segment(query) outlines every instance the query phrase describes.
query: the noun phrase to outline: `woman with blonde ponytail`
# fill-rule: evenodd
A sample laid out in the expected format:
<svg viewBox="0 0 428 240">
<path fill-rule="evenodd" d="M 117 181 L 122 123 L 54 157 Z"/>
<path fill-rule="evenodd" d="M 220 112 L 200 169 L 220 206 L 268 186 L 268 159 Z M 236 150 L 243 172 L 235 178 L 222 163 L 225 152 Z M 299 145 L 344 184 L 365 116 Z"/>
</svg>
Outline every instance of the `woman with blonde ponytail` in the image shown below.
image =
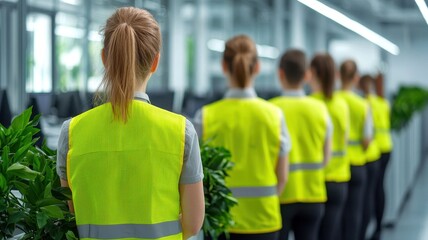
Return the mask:
<svg viewBox="0 0 428 240">
<path fill-rule="evenodd" d="M 67 121 L 63 125 L 59 139 L 57 171 L 62 185 L 70 187 L 72 194 L 72 200 L 69 204 L 71 209 L 75 214 L 80 239 L 186 239 L 198 232 L 203 222 L 204 210 L 204 202 L 202 180 L 203 176 L 197 136 L 193 125 L 184 117 L 153 106 L 145 92 L 148 81 L 157 68 L 159 62 L 161 45 L 161 37 L 159 25 L 148 11 L 131 7 L 119 8 L 108 20 L 104 28 L 104 47 L 102 51 L 102 58 L 105 68 L 105 72 L 101 87 L 105 93 L 105 103 Z"/>
<path fill-rule="evenodd" d="M 226 42 L 222 63 L 223 71 L 228 80 L 229 88 L 224 99 L 206 106 L 196 114 L 195 125 L 204 140 L 214 145 L 223 146 L 231 151 L 232 161 L 236 164 L 226 179 L 226 184 L 231 190 L 233 195 L 238 201 L 238 205 L 230 211 L 236 224 L 230 229 L 230 239 L 261 240 L 276 240 L 281 226 L 281 220 L 278 195 L 281 193 L 286 181 L 288 168 L 287 160 L 290 144 L 284 119 L 280 109 L 265 101 L 258 98 L 253 88 L 253 80 L 260 68 L 257 56 L 256 44 L 248 37 L 241 35 L 232 38 Z M 219 239 L 225 239 L 224 235 Z"/>
</svg>

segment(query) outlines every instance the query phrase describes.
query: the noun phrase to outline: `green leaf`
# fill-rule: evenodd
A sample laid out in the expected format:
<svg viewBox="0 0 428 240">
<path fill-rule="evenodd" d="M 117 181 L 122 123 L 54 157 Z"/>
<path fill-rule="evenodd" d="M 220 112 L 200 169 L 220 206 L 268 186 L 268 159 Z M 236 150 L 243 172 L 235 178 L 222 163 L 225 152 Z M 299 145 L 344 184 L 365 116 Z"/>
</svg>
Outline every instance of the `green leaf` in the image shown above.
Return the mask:
<svg viewBox="0 0 428 240">
<path fill-rule="evenodd" d="M 0 174 L 0 193 L 4 193 L 6 192 L 8 188 L 7 181 L 3 174 L 1 172 Z"/>
<path fill-rule="evenodd" d="M 47 223 L 49 219 L 49 216 L 44 212 L 38 212 L 36 215 L 36 219 L 38 228 L 41 229 L 46 226 Z"/>
<path fill-rule="evenodd" d="M 39 174 L 38 172 L 32 170 L 26 166 L 23 165 L 19 163 L 15 163 L 9 167 L 6 172 L 11 176 L 16 176 L 22 179 L 30 180 L 34 180 Z"/>
<path fill-rule="evenodd" d="M 67 240 L 78 240 L 78 239 L 72 231 L 67 231 L 67 233 L 65 235 Z"/>
<path fill-rule="evenodd" d="M 9 224 L 13 224 L 17 223 L 25 218 L 26 214 L 24 212 L 20 211 L 16 211 L 12 213 L 9 213 L 9 217 L 8 222 Z"/>
<path fill-rule="evenodd" d="M 14 162 L 20 162 L 25 155 L 33 144 L 31 141 L 30 143 L 29 143 L 24 146 L 23 146 L 19 149 L 18 150 L 14 155 Z"/>
<path fill-rule="evenodd" d="M 13 180 L 9 183 L 16 188 L 23 196 L 27 195 L 28 189 L 28 184 L 25 183 L 17 180 Z"/>
<path fill-rule="evenodd" d="M 41 199 L 37 201 L 35 205 L 38 207 L 43 207 L 53 205 L 65 204 L 62 201 L 54 198 L 43 198 L 45 199 Z"/>
<path fill-rule="evenodd" d="M 54 197 L 60 200 L 71 200 L 72 198 L 72 193 L 70 189 L 71 188 L 65 187 L 60 187 L 52 189 L 52 193 L 53 197 Z"/>
<path fill-rule="evenodd" d="M 29 108 L 25 110 L 25 111 L 15 118 L 13 120 L 11 124 L 11 128 L 15 130 L 19 130 L 25 128 L 28 124 L 29 123 L 32 112 L 32 107 Z"/>
<path fill-rule="evenodd" d="M 9 146 L 5 146 L 2 150 L 3 150 L 2 157 L 1 155 L 2 161 L 2 168 L 4 172 L 9 166 L 9 156 L 10 150 Z"/>
<path fill-rule="evenodd" d="M 59 207 L 55 205 L 51 205 L 49 206 L 41 207 L 42 212 L 43 212 L 48 216 L 54 218 L 60 219 L 64 219 L 64 214 L 60 207 Z"/>
</svg>

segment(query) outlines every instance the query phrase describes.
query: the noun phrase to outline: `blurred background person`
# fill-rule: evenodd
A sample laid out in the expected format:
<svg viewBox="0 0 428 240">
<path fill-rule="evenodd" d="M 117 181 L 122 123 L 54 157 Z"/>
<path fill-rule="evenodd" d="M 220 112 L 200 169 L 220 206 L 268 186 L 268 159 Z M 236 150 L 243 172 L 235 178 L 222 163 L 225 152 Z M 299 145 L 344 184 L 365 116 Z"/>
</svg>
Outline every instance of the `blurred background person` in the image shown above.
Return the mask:
<svg viewBox="0 0 428 240">
<path fill-rule="evenodd" d="M 341 89 L 336 95 L 345 100 L 349 108 L 350 116 L 350 129 L 348 141 L 347 153 L 351 166 L 351 178 L 348 187 L 348 195 L 344 210 L 342 226 L 343 232 L 342 238 L 348 240 L 358 240 L 361 230 L 364 201 L 364 195 L 366 191 L 367 177 L 367 173 L 365 165 L 367 160 L 365 152 L 369 145 L 373 135 L 373 125 L 371 113 L 368 103 L 364 99 L 353 92 L 359 81 L 358 69 L 356 63 L 352 60 L 346 60 L 340 65 Z"/>
<path fill-rule="evenodd" d="M 307 71 L 307 66 L 304 52 L 293 49 L 284 53 L 281 58 L 278 71 L 280 81 L 283 91 L 282 96 L 270 100 L 272 103 L 281 108 L 287 118 L 287 126 L 290 132 L 291 139 L 293 146 L 290 152 L 290 170 L 289 179 L 280 198 L 281 204 L 281 212 L 283 220 L 283 228 L 280 234 L 280 240 L 288 239 L 290 231 L 292 231 L 296 240 L 314 240 L 318 239 L 319 228 L 324 212 L 324 204 L 327 199 L 324 172 L 324 167 L 329 160 L 330 156 L 332 128 L 332 124 L 325 104 L 313 98 L 305 96 L 303 89 L 304 78 Z"/>
<path fill-rule="evenodd" d="M 366 165 L 367 175 L 367 184 L 366 191 L 364 195 L 363 208 L 363 215 L 361 227 L 360 239 L 365 240 L 367 228 L 371 220 L 374 215 L 374 207 L 376 184 L 378 183 L 380 164 L 379 160 L 381 155 L 376 139 L 376 131 L 374 131 L 374 135 L 373 139 L 370 143 L 366 151 L 366 157 L 367 161 Z M 374 85 L 373 87 L 374 79 L 369 75 L 363 75 L 360 80 L 359 85 L 359 89 L 362 95 L 367 101 L 369 104 L 373 121 L 374 130 L 379 126 L 382 116 L 381 110 L 378 106 L 377 96 L 374 93 Z"/>
<path fill-rule="evenodd" d="M 346 154 L 347 142 L 349 134 L 349 109 L 345 101 L 334 94 L 335 80 L 336 71 L 334 61 L 330 55 L 326 54 L 317 54 L 310 63 L 311 77 L 310 85 L 313 92 L 311 96 L 324 102 L 326 105 L 333 123 L 332 145 L 331 158 L 325 169 L 325 177 L 327 193 L 327 201 L 325 204 L 325 212 L 321 222 L 319 236 L 319 240 L 337 240 L 341 239 L 341 221 L 343 211 L 347 197 L 348 187 L 348 183 L 351 177 L 349 160 Z"/>
<path fill-rule="evenodd" d="M 202 139 L 213 145 L 222 146 L 231 151 L 232 160 L 235 164 L 226 181 L 227 186 L 231 189 L 233 196 L 238 199 L 238 205 L 232 208 L 231 213 L 235 222 L 234 226 L 230 229 L 230 239 L 256 240 L 276 240 L 282 226 L 278 195 L 282 193 L 287 178 L 288 168 L 288 153 L 290 149 L 290 141 L 281 110 L 268 102 L 258 98 L 253 88 L 253 80 L 260 70 L 260 64 L 258 59 L 256 45 L 250 38 L 244 35 L 237 35 L 226 42 L 221 64 L 224 73 L 228 80 L 229 87 L 223 99 L 203 107 L 195 116 L 195 126 Z M 219 239 L 226 239 L 225 235 Z"/>
</svg>

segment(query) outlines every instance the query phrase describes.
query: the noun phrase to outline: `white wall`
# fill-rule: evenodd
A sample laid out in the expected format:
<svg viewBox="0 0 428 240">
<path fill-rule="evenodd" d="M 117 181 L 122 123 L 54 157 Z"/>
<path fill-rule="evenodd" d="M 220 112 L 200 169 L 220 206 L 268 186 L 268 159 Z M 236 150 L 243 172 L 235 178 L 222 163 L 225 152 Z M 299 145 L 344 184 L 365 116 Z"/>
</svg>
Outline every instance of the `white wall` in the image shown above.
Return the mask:
<svg viewBox="0 0 428 240">
<path fill-rule="evenodd" d="M 419 85 L 428 88 L 428 26 L 424 25 L 411 31 L 407 30 L 405 27 L 392 29 L 389 30 L 391 34 L 396 36 L 396 38 L 400 40 L 396 43 L 400 46 L 401 51 L 400 55 L 396 56 L 388 55 L 387 87 L 387 92 L 394 92 L 398 89 L 400 85 Z"/>
</svg>

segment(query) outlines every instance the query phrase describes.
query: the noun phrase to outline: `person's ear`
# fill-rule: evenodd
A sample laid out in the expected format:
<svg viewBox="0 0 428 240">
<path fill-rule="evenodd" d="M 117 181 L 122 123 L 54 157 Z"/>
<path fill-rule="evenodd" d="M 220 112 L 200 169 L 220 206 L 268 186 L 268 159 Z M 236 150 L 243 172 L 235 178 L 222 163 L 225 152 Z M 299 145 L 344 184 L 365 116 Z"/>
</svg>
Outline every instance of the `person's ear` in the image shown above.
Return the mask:
<svg viewBox="0 0 428 240">
<path fill-rule="evenodd" d="M 283 70 L 282 69 L 278 69 L 277 74 L 278 72 L 278 76 L 281 81 L 284 81 L 285 79 L 285 74 Z"/>
<path fill-rule="evenodd" d="M 222 70 L 225 75 L 229 75 L 229 73 L 230 73 L 226 62 L 222 60 L 221 64 L 222 66 Z"/>
<path fill-rule="evenodd" d="M 308 83 L 312 81 L 313 79 L 313 75 L 312 70 L 313 69 L 309 68 L 305 71 L 304 80 L 304 82 L 308 82 Z"/>
<path fill-rule="evenodd" d="M 105 50 L 104 47 L 101 51 L 101 56 L 102 62 L 105 68 L 106 64 L 106 59 Z"/>
<path fill-rule="evenodd" d="M 260 63 L 257 59 L 257 61 L 254 66 L 253 71 L 253 73 L 251 74 L 255 75 L 259 74 L 260 70 Z"/>
<path fill-rule="evenodd" d="M 160 53 L 156 54 L 156 55 L 153 61 L 152 65 L 150 69 L 151 74 L 152 73 L 156 72 L 157 69 L 159 65 L 160 55 Z"/>
</svg>

